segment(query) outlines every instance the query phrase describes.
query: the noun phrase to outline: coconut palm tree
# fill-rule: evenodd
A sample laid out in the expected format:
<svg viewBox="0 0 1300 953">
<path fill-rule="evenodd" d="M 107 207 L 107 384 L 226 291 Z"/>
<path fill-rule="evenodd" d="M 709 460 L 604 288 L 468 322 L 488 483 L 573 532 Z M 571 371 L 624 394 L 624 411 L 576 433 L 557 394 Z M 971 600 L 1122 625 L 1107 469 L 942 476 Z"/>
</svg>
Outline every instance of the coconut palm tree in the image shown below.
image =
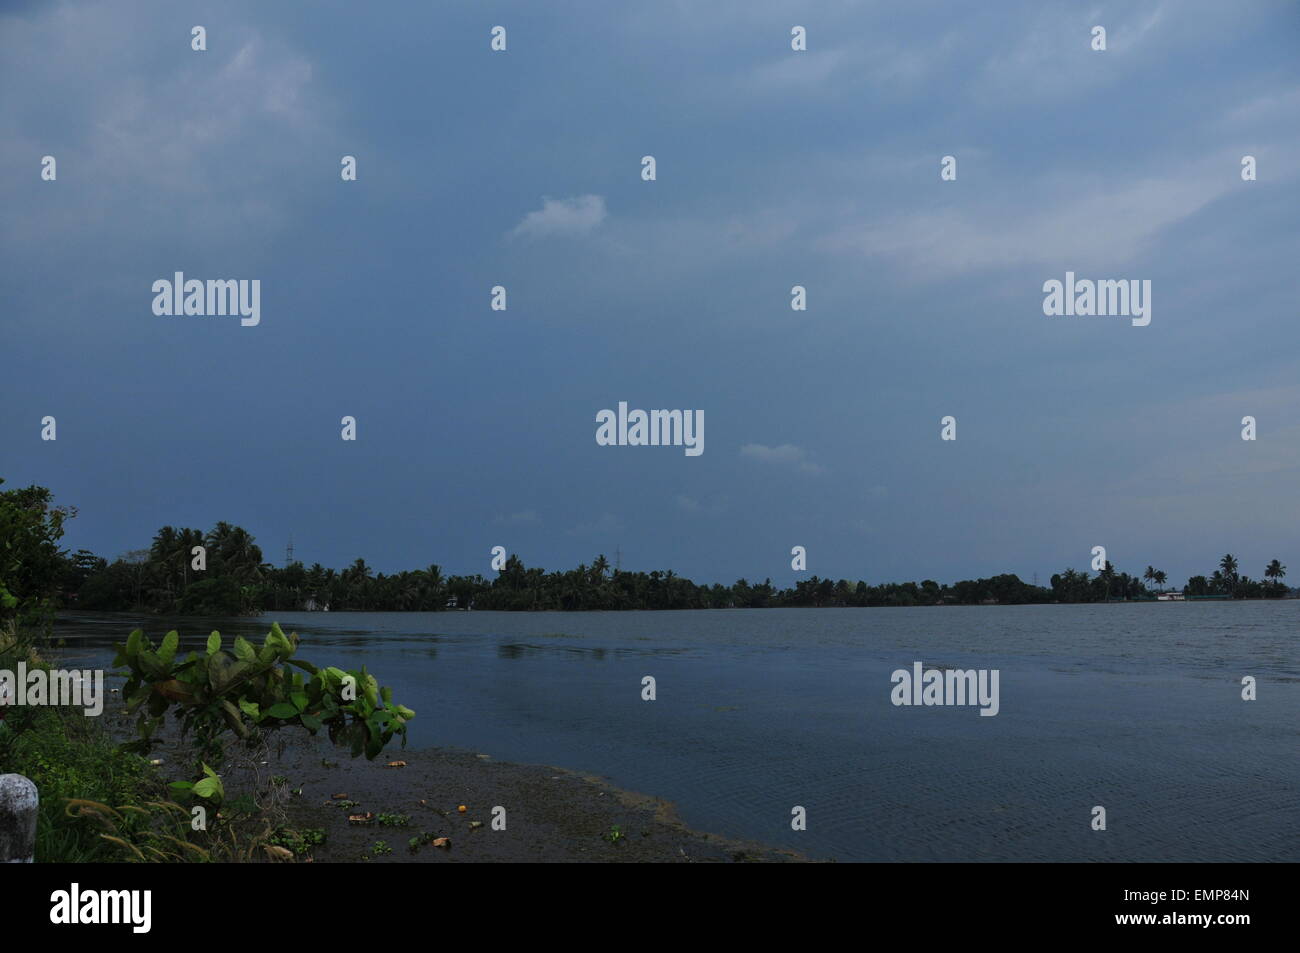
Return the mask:
<svg viewBox="0 0 1300 953">
<path fill-rule="evenodd" d="M 1108 560 L 1104 567 L 1098 574 L 1105 584 L 1105 599 L 1108 603 L 1110 599 L 1115 572 L 1113 565 Z"/>
<path fill-rule="evenodd" d="M 1161 570 L 1157 570 L 1155 574 L 1155 582 L 1162 592 L 1165 583 L 1167 579 L 1167 574 Z"/>
<path fill-rule="evenodd" d="M 1265 577 L 1269 579 L 1275 586 L 1280 585 L 1280 579 L 1286 575 L 1286 567 L 1280 563 L 1278 559 L 1273 559 L 1268 565 L 1264 573 Z"/>
<path fill-rule="evenodd" d="M 438 564 L 432 564 L 425 569 L 420 571 L 422 577 L 423 591 L 422 602 L 430 609 L 436 610 L 442 608 L 445 601 L 444 595 L 445 579 Z"/>
</svg>

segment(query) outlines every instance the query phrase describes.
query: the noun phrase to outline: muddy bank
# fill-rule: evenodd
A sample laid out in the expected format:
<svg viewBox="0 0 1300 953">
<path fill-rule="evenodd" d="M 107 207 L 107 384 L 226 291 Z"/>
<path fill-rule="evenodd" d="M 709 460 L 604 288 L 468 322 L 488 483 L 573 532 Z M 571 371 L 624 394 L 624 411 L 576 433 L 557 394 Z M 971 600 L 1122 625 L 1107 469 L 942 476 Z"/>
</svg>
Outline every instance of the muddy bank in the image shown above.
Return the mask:
<svg viewBox="0 0 1300 953">
<path fill-rule="evenodd" d="M 663 799 L 621 790 L 598 778 L 559 768 L 500 762 L 483 753 L 446 748 L 405 751 L 395 744 L 374 761 L 355 759 L 323 738 L 293 731 L 255 754 L 232 742 L 220 771 L 227 792 L 223 813 L 239 811 L 240 799 L 255 798 L 275 827 L 307 833 L 313 842 L 294 846 L 298 862 L 435 863 L 476 862 L 798 862 L 809 860 L 794 852 L 693 831 L 678 820 L 672 804 Z M 189 776 L 190 749 L 170 723 L 159 735 L 160 744 L 150 756 L 169 781 Z M 104 715 L 110 732 L 123 741 L 133 733 L 133 722 L 113 705 Z M 493 829 L 493 808 L 504 807 L 505 829 Z M 367 824 L 351 823 L 349 816 L 374 815 Z M 433 846 L 436 838 L 447 838 L 448 847 Z"/>
<path fill-rule="evenodd" d="M 310 851 L 315 862 L 425 863 L 492 862 L 786 862 L 804 860 L 791 852 L 691 831 L 679 821 L 670 802 L 614 788 L 600 779 L 549 767 L 498 762 L 483 754 L 452 749 L 392 750 L 374 761 L 352 760 L 326 744 L 295 746 L 281 755 L 276 773 L 285 778 L 290 794 L 283 808 L 292 827 L 325 830 L 325 842 Z M 449 839 L 447 849 L 424 843 L 413 851 L 407 844 L 412 837 Z M 379 815 L 407 815 L 410 822 L 401 826 L 381 826 Z M 493 808 L 504 807 L 505 830 L 493 829 Z M 376 819 L 363 827 L 348 822 L 349 815 L 374 814 Z M 390 761 L 406 762 L 404 767 L 387 767 Z"/>
</svg>

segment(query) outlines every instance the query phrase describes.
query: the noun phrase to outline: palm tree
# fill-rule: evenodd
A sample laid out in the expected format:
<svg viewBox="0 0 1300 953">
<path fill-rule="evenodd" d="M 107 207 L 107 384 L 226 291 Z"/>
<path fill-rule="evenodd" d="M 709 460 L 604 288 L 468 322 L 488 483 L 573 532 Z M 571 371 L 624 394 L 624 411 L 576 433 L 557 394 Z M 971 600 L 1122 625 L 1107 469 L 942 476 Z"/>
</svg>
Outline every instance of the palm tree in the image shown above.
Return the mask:
<svg viewBox="0 0 1300 953">
<path fill-rule="evenodd" d="M 442 608 L 445 601 L 443 597 L 443 591 L 445 584 L 445 579 L 438 564 L 432 564 L 420 572 L 422 577 L 426 605 L 431 609 L 436 610 Z"/>
<path fill-rule="evenodd" d="M 1114 566 L 1107 560 L 1103 569 L 1099 573 L 1099 577 L 1104 580 L 1106 601 L 1108 602 L 1110 598 L 1112 590 L 1112 585 L 1115 575 Z"/>
<path fill-rule="evenodd" d="M 1155 574 L 1155 582 L 1162 592 L 1165 583 L 1167 579 L 1167 574 L 1161 570 L 1157 570 Z"/>
<path fill-rule="evenodd" d="M 1280 579 L 1286 575 L 1286 567 L 1280 563 L 1278 559 L 1273 559 L 1268 565 L 1264 573 L 1265 577 L 1271 580 L 1275 586 L 1280 585 Z"/>
<path fill-rule="evenodd" d="M 1143 575 L 1143 579 L 1149 582 L 1155 582 L 1156 571 L 1152 565 L 1148 565 Z"/>
<path fill-rule="evenodd" d="M 182 566 L 182 578 L 184 586 L 188 587 L 188 576 L 193 558 L 193 547 L 204 545 L 204 535 L 199 529 L 181 529 L 178 535 L 179 556 Z"/>
<path fill-rule="evenodd" d="M 1225 577 L 1235 581 L 1238 573 L 1238 562 L 1236 558 L 1230 554 L 1226 554 L 1220 561 L 1220 567 Z"/>
</svg>

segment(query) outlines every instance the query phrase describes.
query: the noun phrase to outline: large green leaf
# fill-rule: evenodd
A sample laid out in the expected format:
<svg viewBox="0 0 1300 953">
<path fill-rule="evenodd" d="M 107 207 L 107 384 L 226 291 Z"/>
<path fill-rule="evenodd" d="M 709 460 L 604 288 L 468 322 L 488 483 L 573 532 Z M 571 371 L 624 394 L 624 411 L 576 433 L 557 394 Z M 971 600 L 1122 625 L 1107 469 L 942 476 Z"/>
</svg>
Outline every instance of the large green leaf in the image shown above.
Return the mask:
<svg viewBox="0 0 1300 953">
<path fill-rule="evenodd" d="M 170 666 L 174 659 L 179 645 L 179 633 L 175 630 L 171 630 L 166 634 L 158 651 L 158 656 L 166 665 Z"/>
<path fill-rule="evenodd" d="M 221 783 L 219 779 L 212 777 L 206 777 L 195 783 L 192 790 L 194 794 L 201 797 L 210 798 L 221 791 Z"/>
</svg>

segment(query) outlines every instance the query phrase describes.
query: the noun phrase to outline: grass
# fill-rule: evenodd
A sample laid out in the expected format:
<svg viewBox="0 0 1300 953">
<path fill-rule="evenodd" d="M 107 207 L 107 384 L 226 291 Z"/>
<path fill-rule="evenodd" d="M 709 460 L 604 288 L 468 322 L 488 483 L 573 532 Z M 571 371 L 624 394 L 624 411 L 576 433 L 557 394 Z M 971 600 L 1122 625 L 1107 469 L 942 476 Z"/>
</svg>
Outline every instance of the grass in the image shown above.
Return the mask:
<svg viewBox="0 0 1300 953">
<path fill-rule="evenodd" d="M 39 793 L 36 857 L 37 862 L 102 862 L 121 858 L 120 850 L 99 836 L 99 831 L 65 813 L 67 799 L 81 799 L 113 805 L 140 805 L 166 799 L 165 783 L 146 759 L 121 751 L 99 724 L 75 708 L 10 706 L 0 724 L 0 771 L 25 775 L 37 785 Z M 50 668 L 37 651 L 38 637 L 11 625 L 0 631 L 0 669 L 14 671 L 19 660 L 25 662 L 29 668 Z"/>
</svg>

